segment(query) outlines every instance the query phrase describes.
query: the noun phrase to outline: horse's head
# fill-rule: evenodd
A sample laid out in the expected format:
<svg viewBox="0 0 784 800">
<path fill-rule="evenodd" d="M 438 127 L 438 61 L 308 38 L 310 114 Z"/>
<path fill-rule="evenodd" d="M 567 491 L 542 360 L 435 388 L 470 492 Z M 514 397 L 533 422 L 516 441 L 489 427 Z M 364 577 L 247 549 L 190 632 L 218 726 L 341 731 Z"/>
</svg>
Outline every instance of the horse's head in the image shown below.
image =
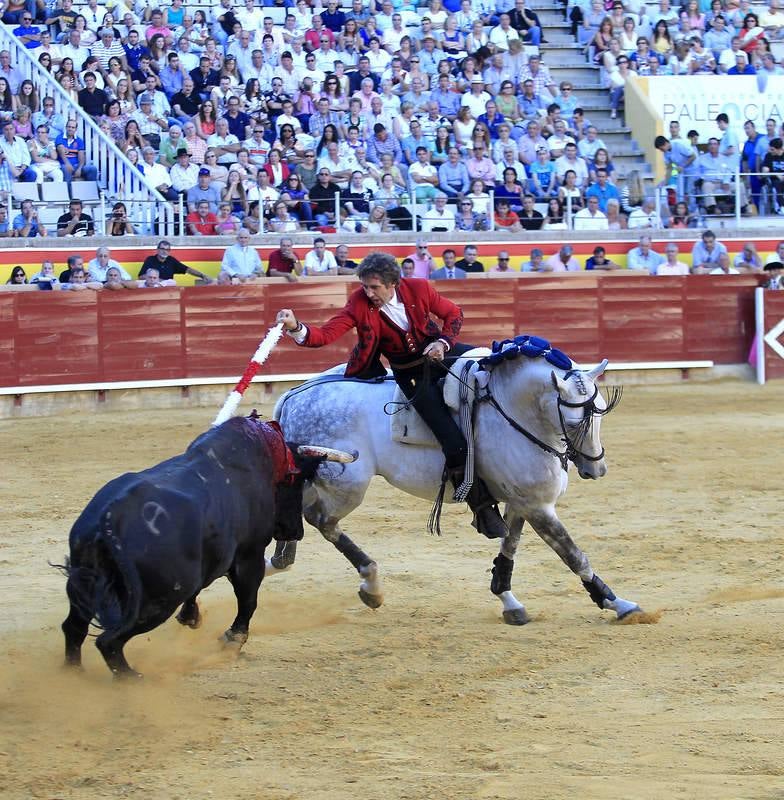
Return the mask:
<svg viewBox="0 0 784 800">
<path fill-rule="evenodd" d="M 604 476 L 607 471 L 604 457 L 605 453 L 600 437 L 601 418 L 618 404 L 621 394 L 621 388 L 614 388 L 608 400 L 600 393 L 596 381 L 609 364 L 605 358 L 600 364 L 590 370 L 580 370 L 572 369 L 565 372 L 562 378 L 551 372 L 551 380 L 558 394 L 557 402 L 560 421 L 569 459 L 574 463 L 581 478 L 597 479 Z"/>
</svg>

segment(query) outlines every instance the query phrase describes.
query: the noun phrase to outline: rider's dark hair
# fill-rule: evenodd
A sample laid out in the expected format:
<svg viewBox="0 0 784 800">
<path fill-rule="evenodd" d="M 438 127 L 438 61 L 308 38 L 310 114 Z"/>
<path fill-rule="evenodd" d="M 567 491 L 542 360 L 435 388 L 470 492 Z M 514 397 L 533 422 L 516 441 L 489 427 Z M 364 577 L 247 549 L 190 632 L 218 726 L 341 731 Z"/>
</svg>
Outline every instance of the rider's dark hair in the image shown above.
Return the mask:
<svg viewBox="0 0 784 800">
<path fill-rule="evenodd" d="M 382 283 L 386 285 L 396 285 L 400 282 L 401 276 L 400 268 L 394 257 L 389 254 L 377 251 L 369 253 L 362 261 L 357 270 L 357 277 L 361 280 L 368 278 L 372 275 L 378 276 Z"/>
</svg>

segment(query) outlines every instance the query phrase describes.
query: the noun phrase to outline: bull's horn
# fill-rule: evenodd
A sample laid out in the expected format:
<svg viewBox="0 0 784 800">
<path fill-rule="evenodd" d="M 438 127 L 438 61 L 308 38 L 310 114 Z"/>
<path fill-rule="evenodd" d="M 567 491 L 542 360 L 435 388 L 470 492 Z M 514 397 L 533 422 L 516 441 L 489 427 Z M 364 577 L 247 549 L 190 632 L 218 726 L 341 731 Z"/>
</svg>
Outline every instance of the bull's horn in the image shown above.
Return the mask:
<svg viewBox="0 0 784 800">
<path fill-rule="evenodd" d="M 609 363 L 608 359 L 605 358 L 597 365 L 593 368 L 587 371 L 587 375 L 593 380 L 594 380 L 604 373 Z"/>
<path fill-rule="evenodd" d="M 300 445 L 297 450 L 298 454 L 309 457 L 324 458 L 329 461 L 344 463 L 352 463 L 358 459 L 359 455 L 358 451 L 354 451 L 350 453 L 320 446 L 306 445 Z"/>
</svg>

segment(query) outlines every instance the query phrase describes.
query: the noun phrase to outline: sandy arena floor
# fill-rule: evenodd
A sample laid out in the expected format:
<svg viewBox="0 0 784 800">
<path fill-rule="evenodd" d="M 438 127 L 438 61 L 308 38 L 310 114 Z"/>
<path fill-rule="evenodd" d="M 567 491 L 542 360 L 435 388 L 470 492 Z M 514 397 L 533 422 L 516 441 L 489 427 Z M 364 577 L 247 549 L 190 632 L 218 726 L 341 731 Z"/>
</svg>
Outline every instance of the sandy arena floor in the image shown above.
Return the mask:
<svg viewBox="0 0 784 800">
<path fill-rule="evenodd" d="M 590 602 L 579 582 L 535 535 L 528 534 L 521 547 L 513 586 L 534 620 L 524 628 L 505 627 L 488 588 L 495 546 L 471 530 L 467 512 L 449 507 L 441 540 L 424 533 L 429 506 L 376 482 L 364 509 L 348 519 L 345 529 L 380 563 L 386 580 L 387 605 L 374 612 L 360 605 L 357 576 L 343 558 L 309 528 L 294 571 L 265 582 L 250 639 L 238 660 L 220 649 L 216 638 L 234 616 L 229 584 L 222 580 L 203 595 L 204 627 L 195 633 L 171 622 L 128 646 L 129 661 L 147 675 L 141 684 L 115 685 L 89 638 L 85 646 L 86 672 L 77 676 L 61 671 L 64 579 L 46 563 L 63 559 L 70 524 L 100 485 L 125 470 L 142 468 L 182 450 L 210 421 L 214 409 L 0 421 L 3 458 L 0 498 L 0 797 L 89 800 L 122 797 L 247 800 L 555 800 L 566 797 L 784 799 L 782 650 L 784 621 L 781 445 L 784 428 L 784 386 L 731 383 L 628 388 L 620 408 L 604 421 L 610 473 L 596 484 L 574 477 L 560 515 L 601 575 L 618 593 L 664 615 L 658 625 L 616 626 Z"/>
</svg>

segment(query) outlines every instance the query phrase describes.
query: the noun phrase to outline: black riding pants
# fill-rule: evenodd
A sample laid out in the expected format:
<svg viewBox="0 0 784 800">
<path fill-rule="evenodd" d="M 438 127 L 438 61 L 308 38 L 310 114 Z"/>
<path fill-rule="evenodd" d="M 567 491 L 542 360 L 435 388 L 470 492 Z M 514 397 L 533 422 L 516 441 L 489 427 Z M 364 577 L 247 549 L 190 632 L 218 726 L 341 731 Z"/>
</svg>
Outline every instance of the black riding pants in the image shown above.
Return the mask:
<svg viewBox="0 0 784 800">
<path fill-rule="evenodd" d="M 444 402 L 442 390 L 438 383 L 446 374 L 437 363 L 427 361 L 423 364 L 409 369 L 393 369 L 393 375 L 398 385 L 433 433 L 444 451 L 447 469 L 464 466 L 467 455 L 467 445 L 461 430 L 453 419 L 450 411 Z M 455 359 L 475 346 L 456 343 L 449 351 L 443 363 L 447 366 L 451 366 Z"/>
</svg>

